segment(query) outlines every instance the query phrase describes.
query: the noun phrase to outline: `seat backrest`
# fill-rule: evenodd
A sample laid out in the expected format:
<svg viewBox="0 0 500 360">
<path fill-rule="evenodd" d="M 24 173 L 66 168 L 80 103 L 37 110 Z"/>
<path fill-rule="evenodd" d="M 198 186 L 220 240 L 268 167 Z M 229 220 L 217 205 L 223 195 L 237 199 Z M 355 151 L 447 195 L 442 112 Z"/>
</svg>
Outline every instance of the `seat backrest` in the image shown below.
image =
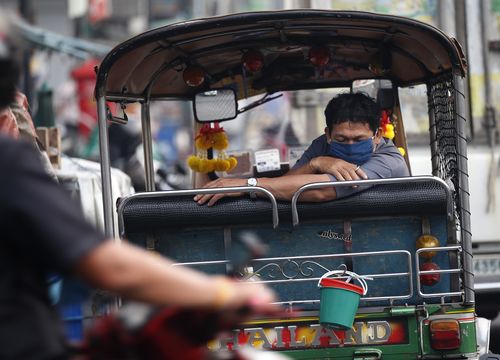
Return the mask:
<svg viewBox="0 0 500 360">
<path fill-rule="evenodd" d="M 260 225 L 272 223 L 272 210 L 271 203 L 266 199 L 259 198 L 254 200 L 244 197 L 239 198 L 227 197 L 222 199 L 213 207 L 201 206 L 194 202 L 191 195 L 185 196 L 165 196 L 160 193 L 156 197 L 148 193 L 148 198 L 142 198 L 137 194 L 123 200 L 125 204 L 120 207 L 119 216 L 123 218 L 123 228 L 121 232 L 125 234 L 132 232 L 155 232 L 163 229 L 189 227 L 218 227 L 242 225 Z M 446 213 L 446 190 L 438 183 L 433 181 L 422 182 L 378 185 L 348 197 L 332 201 L 320 203 L 298 203 L 298 214 L 301 222 L 350 218 L 411 215 L 420 216 L 442 215 Z M 278 202 L 278 209 L 280 225 L 288 225 L 292 222 L 291 212 L 291 206 L 289 202 Z"/>
</svg>

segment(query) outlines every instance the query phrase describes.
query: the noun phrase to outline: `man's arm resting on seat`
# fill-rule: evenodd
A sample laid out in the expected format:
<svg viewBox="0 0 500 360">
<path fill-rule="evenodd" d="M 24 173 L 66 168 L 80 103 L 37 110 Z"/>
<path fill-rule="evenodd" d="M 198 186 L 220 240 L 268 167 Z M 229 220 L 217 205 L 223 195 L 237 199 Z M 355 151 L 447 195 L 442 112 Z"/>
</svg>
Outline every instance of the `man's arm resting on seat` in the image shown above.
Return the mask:
<svg viewBox="0 0 500 360">
<path fill-rule="evenodd" d="M 313 174 L 317 173 L 316 169 L 312 166 L 311 161 L 310 161 L 305 164 L 304 165 L 293 168 L 292 168 L 283 176 L 296 175 Z"/>
<path fill-rule="evenodd" d="M 262 187 L 268 190 L 279 200 L 285 200 L 290 201 L 297 190 L 302 186 L 310 183 L 325 182 L 331 181 L 330 176 L 323 174 L 306 174 L 302 175 L 286 175 L 281 177 L 271 178 L 258 178 L 257 186 Z M 328 187 L 322 189 L 312 190 L 304 192 L 300 197 L 300 201 L 319 202 L 334 200 L 336 197 L 336 190 L 332 187 Z M 221 178 L 206 184 L 205 188 L 219 188 L 224 187 L 247 186 L 247 180 L 239 178 Z M 197 195 L 193 198 L 201 205 L 207 203 L 210 207 L 223 197 L 230 196 L 241 196 L 245 194 L 238 192 L 236 193 L 226 193 Z M 263 194 L 256 192 L 257 196 L 267 197 Z"/>
<path fill-rule="evenodd" d="M 354 180 L 367 179 L 368 177 L 362 169 L 356 165 L 334 157 L 328 156 L 320 156 L 312 159 L 302 166 L 291 170 L 285 175 L 319 174 L 332 174 L 338 181 L 349 180 Z"/>
</svg>

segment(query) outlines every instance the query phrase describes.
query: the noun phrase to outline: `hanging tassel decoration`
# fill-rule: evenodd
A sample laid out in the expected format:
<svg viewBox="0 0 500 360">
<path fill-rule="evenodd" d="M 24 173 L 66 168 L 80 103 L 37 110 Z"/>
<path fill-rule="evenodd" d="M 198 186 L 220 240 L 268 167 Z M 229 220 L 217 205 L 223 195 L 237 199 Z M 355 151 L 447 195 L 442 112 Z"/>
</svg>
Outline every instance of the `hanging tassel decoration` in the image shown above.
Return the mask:
<svg viewBox="0 0 500 360">
<path fill-rule="evenodd" d="M 394 126 L 391 122 L 390 120 L 390 116 L 387 110 L 383 110 L 381 118 L 380 125 L 383 131 L 382 136 L 392 141 L 395 136 Z"/>
<path fill-rule="evenodd" d="M 215 122 L 213 127 L 208 124 L 203 125 L 195 139 L 195 146 L 197 153 L 188 157 L 187 162 L 188 166 L 194 171 L 202 173 L 207 173 L 215 171 L 220 172 L 229 172 L 237 166 L 237 158 L 230 156 L 229 157 L 225 151 L 229 145 L 229 140 L 223 128 L 219 126 L 219 122 Z M 208 159 L 208 150 L 212 148 L 218 152 L 217 158 L 212 159 Z"/>
</svg>

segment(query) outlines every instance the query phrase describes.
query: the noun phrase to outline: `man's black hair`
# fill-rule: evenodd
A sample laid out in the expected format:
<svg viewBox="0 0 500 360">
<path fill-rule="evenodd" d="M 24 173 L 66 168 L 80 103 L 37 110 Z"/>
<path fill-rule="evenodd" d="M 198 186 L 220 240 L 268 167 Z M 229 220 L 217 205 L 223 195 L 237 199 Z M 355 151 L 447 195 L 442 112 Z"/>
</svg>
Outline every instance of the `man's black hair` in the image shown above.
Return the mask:
<svg viewBox="0 0 500 360">
<path fill-rule="evenodd" d="M 347 121 L 361 123 L 368 123 L 371 130 L 375 133 L 380 125 L 380 108 L 374 99 L 363 93 L 358 92 L 356 93 L 346 93 L 340 94 L 331 99 L 324 112 L 327 126 L 330 132 L 334 124 L 338 124 Z"/>
</svg>

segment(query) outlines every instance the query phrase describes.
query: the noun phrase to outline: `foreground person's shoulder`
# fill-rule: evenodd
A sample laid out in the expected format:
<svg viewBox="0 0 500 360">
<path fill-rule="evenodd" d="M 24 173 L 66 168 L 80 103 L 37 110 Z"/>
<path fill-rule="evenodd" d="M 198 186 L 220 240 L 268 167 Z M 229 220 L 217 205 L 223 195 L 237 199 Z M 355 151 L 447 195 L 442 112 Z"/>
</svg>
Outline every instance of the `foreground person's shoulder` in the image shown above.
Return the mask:
<svg viewBox="0 0 500 360">
<path fill-rule="evenodd" d="M 19 140 L 0 135 L 0 173 L 4 173 L 26 166 L 32 166 L 37 167 L 38 158 L 33 145 L 23 140 Z"/>
<path fill-rule="evenodd" d="M 24 148 L 29 148 L 30 144 L 23 140 L 14 139 L 10 137 L 0 134 L 0 153 L 8 153 L 16 150 L 20 150 Z"/>
</svg>

